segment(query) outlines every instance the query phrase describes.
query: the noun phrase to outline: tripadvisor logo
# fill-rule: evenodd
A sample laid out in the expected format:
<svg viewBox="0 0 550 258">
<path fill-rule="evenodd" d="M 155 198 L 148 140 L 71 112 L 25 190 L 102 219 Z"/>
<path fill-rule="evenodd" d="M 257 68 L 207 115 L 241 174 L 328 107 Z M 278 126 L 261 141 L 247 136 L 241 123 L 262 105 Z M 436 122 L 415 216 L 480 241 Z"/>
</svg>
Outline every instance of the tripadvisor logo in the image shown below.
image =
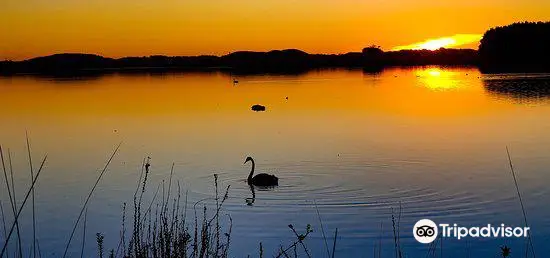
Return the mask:
<svg viewBox="0 0 550 258">
<path fill-rule="evenodd" d="M 456 224 L 448 224 L 442 223 L 438 225 L 430 219 L 421 219 L 413 226 L 413 234 L 416 240 L 421 243 L 426 244 L 433 242 L 438 236 L 440 231 L 442 237 L 451 238 L 456 238 L 459 240 L 466 237 L 477 238 L 499 238 L 522 237 L 528 237 L 530 228 L 528 227 L 511 227 L 501 223 L 499 226 L 495 226 L 488 224 L 482 227 L 461 227 Z"/>
<path fill-rule="evenodd" d="M 420 219 L 414 226 L 413 230 L 413 234 L 416 240 L 421 243 L 426 244 L 433 242 L 437 237 L 438 235 L 438 228 L 436 224 L 432 221 L 428 219 Z"/>
</svg>

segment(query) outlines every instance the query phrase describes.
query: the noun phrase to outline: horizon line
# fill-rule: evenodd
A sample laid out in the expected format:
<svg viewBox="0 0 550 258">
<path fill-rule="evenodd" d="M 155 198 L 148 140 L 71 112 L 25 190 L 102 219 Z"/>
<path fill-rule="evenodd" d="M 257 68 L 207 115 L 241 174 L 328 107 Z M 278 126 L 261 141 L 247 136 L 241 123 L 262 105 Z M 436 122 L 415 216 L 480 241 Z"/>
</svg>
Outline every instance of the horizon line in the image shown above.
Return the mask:
<svg viewBox="0 0 550 258">
<path fill-rule="evenodd" d="M 277 51 L 286 51 L 290 50 L 299 51 L 309 55 L 343 55 L 355 53 L 362 53 L 362 51 L 357 51 L 334 53 L 309 53 L 303 50 L 295 48 L 285 48 L 283 49 L 273 49 L 264 51 L 250 50 L 239 50 L 227 53 L 222 55 L 210 54 L 188 55 L 169 55 L 163 54 L 141 55 L 135 55 L 115 57 L 107 56 L 97 53 L 73 52 L 60 52 L 32 57 L 24 59 L 15 59 L 3 58 L 0 62 L 20 62 L 27 61 L 38 58 L 55 56 L 56 55 L 92 55 L 110 59 L 136 58 L 159 57 L 222 57 L 236 53 L 242 52 L 257 53 L 267 53 Z M 394 48 L 386 51 L 379 47 L 384 53 L 394 52 L 409 51 L 428 51 L 433 52 L 441 50 L 471 50 L 478 51 L 478 49 L 472 48 L 453 48 L 455 47 L 447 48 L 443 47 L 435 49 L 398 49 Z M 373 46 L 368 46 L 364 48 L 372 47 Z"/>
</svg>

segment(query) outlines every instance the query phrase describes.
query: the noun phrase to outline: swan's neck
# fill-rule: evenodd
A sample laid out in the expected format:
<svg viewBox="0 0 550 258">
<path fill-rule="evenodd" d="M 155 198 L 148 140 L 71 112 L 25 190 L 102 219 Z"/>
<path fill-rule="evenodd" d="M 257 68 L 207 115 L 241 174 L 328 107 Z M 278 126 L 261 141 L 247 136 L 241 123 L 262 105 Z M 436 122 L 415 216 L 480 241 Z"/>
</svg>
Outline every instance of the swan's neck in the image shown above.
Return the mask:
<svg viewBox="0 0 550 258">
<path fill-rule="evenodd" d="M 255 164 L 254 160 L 251 160 L 252 164 L 251 171 L 249 175 L 247 180 L 250 185 L 252 182 L 252 177 L 254 173 L 255 168 Z"/>
</svg>

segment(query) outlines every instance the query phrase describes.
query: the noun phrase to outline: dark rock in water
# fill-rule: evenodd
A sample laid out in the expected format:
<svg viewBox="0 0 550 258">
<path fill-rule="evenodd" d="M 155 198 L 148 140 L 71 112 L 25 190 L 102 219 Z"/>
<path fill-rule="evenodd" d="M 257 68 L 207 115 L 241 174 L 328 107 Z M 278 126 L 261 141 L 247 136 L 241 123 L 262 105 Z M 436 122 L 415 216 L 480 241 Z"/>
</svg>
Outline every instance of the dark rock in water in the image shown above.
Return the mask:
<svg viewBox="0 0 550 258">
<path fill-rule="evenodd" d="M 265 106 L 264 106 L 257 104 L 255 105 L 253 105 L 251 109 L 254 111 L 258 112 L 259 111 L 264 111 L 266 110 Z"/>
</svg>

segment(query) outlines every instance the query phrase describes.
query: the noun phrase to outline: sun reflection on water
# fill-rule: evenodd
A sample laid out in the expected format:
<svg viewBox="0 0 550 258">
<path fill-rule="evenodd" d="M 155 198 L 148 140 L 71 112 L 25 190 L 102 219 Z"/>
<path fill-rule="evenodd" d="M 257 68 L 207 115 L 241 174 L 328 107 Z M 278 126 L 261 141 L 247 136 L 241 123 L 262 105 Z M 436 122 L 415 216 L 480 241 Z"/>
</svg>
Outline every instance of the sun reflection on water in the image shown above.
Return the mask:
<svg viewBox="0 0 550 258">
<path fill-rule="evenodd" d="M 454 90 L 462 87 L 456 79 L 457 74 L 455 72 L 438 68 L 431 68 L 427 69 L 423 69 L 416 71 L 416 75 L 419 79 L 422 86 L 435 91 L 439 91 Z"/>
</svg>

